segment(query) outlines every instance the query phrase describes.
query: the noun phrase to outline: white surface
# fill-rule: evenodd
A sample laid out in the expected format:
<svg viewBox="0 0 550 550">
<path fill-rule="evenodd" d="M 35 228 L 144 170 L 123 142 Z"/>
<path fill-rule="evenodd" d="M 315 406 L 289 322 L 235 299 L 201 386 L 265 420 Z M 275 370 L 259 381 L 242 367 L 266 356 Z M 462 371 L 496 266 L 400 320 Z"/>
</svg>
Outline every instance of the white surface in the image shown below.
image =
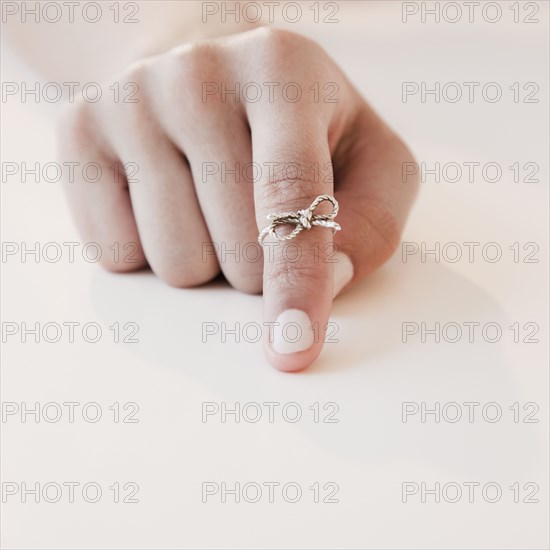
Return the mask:
<svg viewBox="0 0 550 550">
<path fill-rule="evenodd" d="M 261 298 L 243 295 L 220 283 L 193 290 L 174 290 L 147 273 L 112 276 L 85 262 L 25 263 L 13 258 L 2 264 L 2 322 L 100 322 L 105 334 L 99 343 L 21 343 L 12 337 L 2 348 L 2 401 L 7 402 L 98 402 L 104 415 L 96 425 L 83 420 L 35 423 L 11 417 L 2 424 L 2 481 L 7 482 L 98 482 L 105 491 L 100 502 L 23 503 L 15 496 L 2 505 L 2 548 L 152 548 L 548 548 L 548 93 L 548 4 L 539 2 L 541 23 L 401 24 L 401 2 L 378 2 L 342 9 L 340 25 L 300 27 L 325 45 L 371 102 L 404 137 L 422 162 L 499 162 L 502 166 L 533 161 L 540 165 L 538 184 L 514 183 L 506 169 L 501 182 L 424 183 L 403 241 L 500 243 L 504 254 L 501 262 L 421 262 L 417 255 L 404 264 L 399 254 L 381 270 L 335 302 L 332 320 L 339 325 L 338 343 L 328 343 L 319 361 L 305 373 L 290 375 L 274 371 L 264 360 L 260 343 L 201 341 L 202 322 L 261 323 Z M 63 242 L 78 240 L 57 185 L 11 180 L 2 184 L 2 241 Z M 539 82 L 539 103 L 401 103 L 402 81 L 499 81 L 505 89 L 514 82 Z M 54 161 L 53 107 L 12 102 L 2 106 L 2 161 Z M 418 338 L 402 344 L 400 325 L 404 322 L 497 322 L 505 329 L 501 342 L 421 343 Z M 298 482 L 305 491 L 300 503 L 288 504 L 276 493 L 276 503 L 221 503 L 218 497 L 201 502 L 202 482 Z M 490 505 L 477 492 L 475 502 L 421 503 L 417 497 L 404 504 L 401 500 L 402 482 L 496 482 L 504 489 L 501 501 Z M 400 421 L 402 402 L 497 402 L 504 409 L 501 422 L 484 422 L 478 408 L 474 423 Z M 203 402 L 263 402 L 299 402 L 305 417 L 294 425 L 281 419 L 252 423 L 201 419 Z M 117 321 L 139 324 L 139 344 L 114 344 L 108 327 Z M 37 80 L 2 48 L 2 80 Z M 509 325 L 538 322 L 538 344 L 514 344 Z M 312 503 L 311 484 L 337 482 L 339 504 Z M 138 504 L 112 503 L 111 483 L 138 483 Z M 535 424 L 514 423 L 508 405 L 535 402 L 540 407 Z M 109 405 L 136 401 L 138 424 L 113 423 Z M 510 244 L 537 242 L 539 263 L 513 263 Z M 510 484 L 538 483 L 538 504 L 513 503 Z M 337 402 L 339 423 L 314 423 L 309 405 Z"/>
</svg>

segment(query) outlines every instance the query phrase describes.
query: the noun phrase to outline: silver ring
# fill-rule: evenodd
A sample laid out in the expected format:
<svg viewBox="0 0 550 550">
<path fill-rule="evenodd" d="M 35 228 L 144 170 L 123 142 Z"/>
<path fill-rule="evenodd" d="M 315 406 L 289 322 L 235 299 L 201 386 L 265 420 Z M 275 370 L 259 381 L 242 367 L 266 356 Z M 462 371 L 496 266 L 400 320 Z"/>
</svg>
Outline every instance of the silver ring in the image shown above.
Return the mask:
<svg viewBox="0 0 550 550">
<path fill-rule="evenodd" d="M 310 229 L 314 226 L 329 228 L 334 232 L 341 230 L 341 226 L 333 220 L 337 216 L 339 209 L 338 203 L 334 197 L 327 195 L 322 195 L 317 197 L 307 209 L 294 212 L 272 213 L 267 216 L 267 220 L 271 220 L 271 224 L 260 232 L 258 242 L 262 245 L 265 238 L 268 234 L 280 241 L 288 241 L 296 237 L 301 231 Z M 333 209 L 330 214 L 314 214 L 314 210 L 320 203 L 326 201 L 332 203 Z M 294 225 L 296 226 L 288 235 L 279 235 L 276 230 L 281 225 Z"/>
</svg>

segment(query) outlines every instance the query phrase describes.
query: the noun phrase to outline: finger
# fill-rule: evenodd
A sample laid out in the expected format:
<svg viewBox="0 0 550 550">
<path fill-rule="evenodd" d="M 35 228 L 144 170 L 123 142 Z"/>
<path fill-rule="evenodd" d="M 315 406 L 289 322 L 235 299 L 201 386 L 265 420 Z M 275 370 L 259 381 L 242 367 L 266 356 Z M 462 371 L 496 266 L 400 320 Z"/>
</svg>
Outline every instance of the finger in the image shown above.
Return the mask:
<svg viewBox="0 0 550 550">
<path fill-rule="evenodd" d="M 243 117 L 231 109 L 224 109 L 220 116 L 213 116 L 217 111 L 215 107 L 211 113 L 205 112 L 202 120 L 200 132 L 195 133 L 192 140 L 180 133 L 178 142 L 186 144 L 197 195 L 204 218 L 207 224 L 212 242 L 204 243 L 208 253 L 217 257 L 220 266 L 226 278 L 233 287 L 247 293 L 260 293 L 262 288 L 263 256 L 257 240 L 258 231 L 254 215 L 252 159 L 250 134 Z"/>
<path fill-rule="evenodd" d="M 333 240 L 332 230 L 326 228 L 314 227 L 303 231 L 292 241 L 280 243 L 269 236 L 264 240 L 264 318 L 266 323 L 274 323 L 272 330 L 266 331 L 265 348 L 268 359 L 276 368 L 288 371 L 300 370 L 312 363 L 321 351 L 332 300 L 333 265 L 319 260 L 319 251 L 324 252 Z M 263 168 L 261 177 L 255 185 L 256 220 L 261 230 L 269 224 L 267 217 L 269 213 L 292 212 L 308 208 L 317 196 L 333 193 L 332 177 L 318 177 L 315 166 L 328 167 L 331 159 L 327 136 L 328 121 L 319 116 L 292 108 L 277 110 L 265 109 L 261 116 L 251 117 L 254 161 Z M 326 214 L 331 210 L 324 202 L 315 213 Z M 274 167 L 268 172 L 264 167 Z"/>
<path fill-rule="evenodd" d="M 196 195 L 209 233 L 208 237 L 201 235 L 203 250 L 206 256 L 217 260 L 229 282 L 236 288 L 246 292 L 257 293 L 261 291 L 263 264 L 261 250 L 257 243 L 257 229 L 253 214 L 254 210 L 252 182 L 244 167 L 251 162 L 250 133 L 241 103 L 227 100 L 220 95 L 208 95 L 206 100 L 201 92 L 201 83 L 220 80 L 225 82 L 229 63 L 222 54 L 224 50 L 209 43 L 178 47 L 154 64 L 148 81 L 156 84 L 151 99 L 153 112 L 166 134 L 186 155 L 189 160 Z"/>
<path fill-rule="evenodd" d="M 418 178 L 413 175 L 402 181 L 402 171 L 404 163 L 413 161 L 413 157 L 405 145 L 365 103 L 354 119 L 354 125 L 343 139 L 351 145 L 334 158 L 337 181 L 336 197 L 341 207 L 340 222 L 345 229 L 335 236 L 336 250 L 334 269 L 334 296 L 353 285 L 385 262 L 397 249 L 408 214 L 418 189 Z"/>
<path fill-rule="evenodd" d="M 116 135 L 112 143 L 122 160 L 138 159 L 139 171 L 139 181 L 129 185 L 132 205 L 145 255 L 153 271 L 168 284 L 179 287 L 190 287 L 207 283 L 219 273 L 219 266 L 216 257 L 205 253 L 203 243 L 209 243 L 211 239 L 196 196 L 190 169 L 184 156 L 164 134 L 160 127 L 154 123 L 144 107 L 144 113 L 139 109 L 124 121 L 124 134 L 117 133 L 116 129 L 112 130 Z"/>
<path fill-rule="evenodd" d="M 98 246 L 100 255 L 99 263 L 109 271 L 124 272 L 144 268 L 147 264 L 132 209 L 124 167 L 102 139 L 97 136 L 97 123 L 88 106 L 83 102 L 75 105 L 62 117 L 59 128 L 59 157 L 63 163 L 76 163 L 74 171 L 64 171 L 66 176 L 63 182 L 64 191 L 76 226 L 85 244 L 92 243 Z"/>
</svg>

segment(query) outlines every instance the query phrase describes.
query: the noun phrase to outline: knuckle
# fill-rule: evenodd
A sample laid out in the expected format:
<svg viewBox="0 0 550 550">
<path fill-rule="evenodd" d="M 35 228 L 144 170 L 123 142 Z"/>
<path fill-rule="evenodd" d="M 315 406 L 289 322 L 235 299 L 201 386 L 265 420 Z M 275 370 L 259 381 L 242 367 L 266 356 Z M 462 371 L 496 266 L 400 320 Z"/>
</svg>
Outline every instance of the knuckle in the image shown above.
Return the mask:
<svg viewBox="0 0 550 550">
<path fill-rule="evenodd" d="M 261 186 L 261 203 L 269 205 L 270 211 L 295 211 L 301 209 L 307 208 L 315 198 L 321 191 L 321 185 L 314 177 L 310 177 L 305 174 L 295 177 L 290 178 L 283 174 L 277 174 Z"/>
<path fill-rule="evenodd" d="M 220 102 L 218 94 L 207 95 L 208 102 L 205 98 L 205 90 L 208 91 L 213 86 L 219 86 L 220 76 L 224 74 L 221 64 L 219 46 L 213 42 L 198 42 L 198 43 L 180 46 L 171 51 L 170 66 L 168 78 L 168 86 L 170 90 L 170 101 L 181 106 L 185 106 L 187 123 L 195 122 L 200 125 L 203 118 L 217 108 Z"/>
<path fill-rule="evenodd" d="M 251 32 L 254 41 L 252 45 L 259 53 L 258 59 L 262 59 L 260 70 L 266 78 L 281 79 L 287 80 L 289 79 L 304 83 L 316 79 L 322 79 L 329 75 L 329 70 L 333 65 L 323 48 L 314 41 L 302 35 L 287 30 L 264 27 Z"/>
<path fill-rule="evenodd" d="M 153 58 L 145 58 L 134 62 L 126 68 L 126 69 L 119 79 L 121 84 L 134 83 L 138 85 L 145 85 L 149 78 L 149 77 L 153 63 Z"/>
<path fill-rule="evenodd" d="M 254 31 L 253 37 L 261 42 L 266 46 L 277 49 L 286 46 L 291 39 L 291 38 L 299 36 L 292 33 L 292 32 L 277 28 L 264 26 Z"/>
<path fill-rule="evenodd" d="M 270 27 L 262 27 L 252 32 L 252 36 L 261 43 L 264 49 L 265 53 L 277 56 L 284 55 L 290 51 L 296 51 L 296 47 L 311 47 L 320 48 L 315 42 L 299 34 L 287 30 Z"/>
<path fill-rule="evenodd" d="M 199 43 L 189 44 L 175 48 L 172 52 L 173 69 L 172 76 L 180 86 L 183 85 L 191 91 L 199 89 L 196 84 L 209 79 L 219 65 L 219 56 L 218 47 L 215 43 L 207 42 L 197 42 Z"/>
<path fill-rule="evenodd" d="M 130 132 L 142 130 L 150 117 L 151 109 L 149 89 L 152 78 L 152 68 L 154 64 L 154 58 L 145 58 L 131 64 L 120 76 L 108 82 L 106 89 L 112 91 L 111 100 L 103 102 L 98 106 L 98 115 L 101 120 L 99 126 L 108 132 L 118 128 L 124 128 L 127 136 Z"/>
</svg>

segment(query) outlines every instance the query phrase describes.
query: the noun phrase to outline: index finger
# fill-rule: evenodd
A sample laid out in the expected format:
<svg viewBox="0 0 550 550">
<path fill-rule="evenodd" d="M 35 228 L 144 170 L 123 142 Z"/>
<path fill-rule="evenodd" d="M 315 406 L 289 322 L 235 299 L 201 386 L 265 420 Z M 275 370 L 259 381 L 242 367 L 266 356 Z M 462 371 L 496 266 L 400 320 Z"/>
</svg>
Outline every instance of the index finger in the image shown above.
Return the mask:
<svg viewBox="0 0 550 550">
<path fill-rule="evenodd" d="M 264 303 L 264 324 L 270 329 L 265 331 L 264 345 L 268 359 L 277 368 L 287 371 L 301 370 L 311 364 L 319 354 L 322 348 L 333 296 L 333 264 L 330 259 L 334 233 L 330 228 L 314 225 L 309 229 L 298 229 L 298 222 L 275 227 L 275 233 L 281 237 L 288 236 L 294 230 L 299 233 L 288 240 L 280 240 L 269 232 L 264 239 L 264 268 L 263 281 Z M 250 119 L 254 162 L 262 174 L 255 183 L 254 194 L 257 224 L 262 232 L 271 222 L 269 214 L 292 213 L 308 209 L 318 196 L 333 195 L 332 165 L 327 135 L 328 122 L 319 116 L 311 116 L 297 109 L 279 109 L 277 113 L 263 111 L 261 116 Z M 315 208 L 314 214 L 330 214 L 334 206 L 325 200 Z"/>
</svg>

